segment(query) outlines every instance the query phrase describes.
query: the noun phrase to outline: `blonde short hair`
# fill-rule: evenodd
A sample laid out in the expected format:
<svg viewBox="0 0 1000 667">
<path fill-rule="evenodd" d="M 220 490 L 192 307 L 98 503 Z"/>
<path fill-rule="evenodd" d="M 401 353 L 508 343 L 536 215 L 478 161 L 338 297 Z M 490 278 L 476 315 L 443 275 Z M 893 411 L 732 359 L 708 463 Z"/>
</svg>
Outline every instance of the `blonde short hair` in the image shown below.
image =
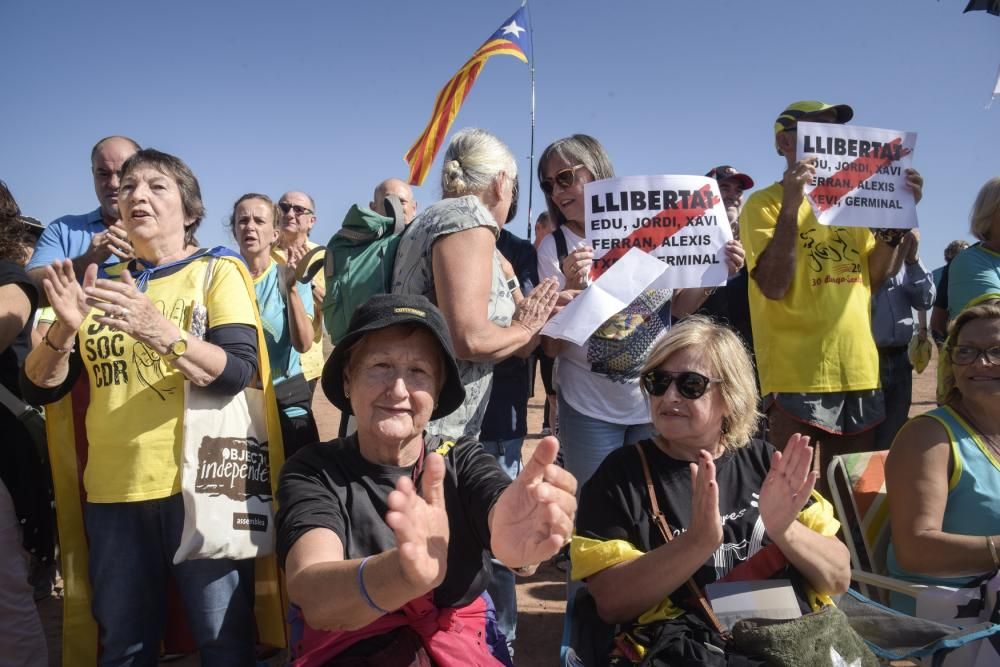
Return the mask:
<svg viewBox="0 0 1000 667">
<path fill-rule="evenodd" d="M 983 185 L 977 196 L 970 215 L 970 233 L 981 241 L 991 241 L 990 232 L 993 223 L 1000 215 L 1000 175 L 990 179 Z"/>
<path fill-rule="evenodd" d="M 745 345 L 731 329 L 716 323 L 704 316 L 696 315 L 685 319 L 668 331 L 654 347 L 642 370 L 642 375 L 659 367 L 675 354 L 690 348 L 696 348 L 704 357 L 722 381 L 719 386 L 726 409 L 721 440 L 725 448 L 730 450 L 745 446 L 756 431 L 761 415 L 758 411 L 759 396 L 752 363 Z"/>
<path fill-rule="evenodd" d="M 517 175 L 517 163 L 509 149 L 502 141 L 488 131 L 475 128 L 468 128 L 460 131 L 454 135 L 445 152 L 441 178 L 442 193 L 445 198 L 479 194 L 487 189 L 502 171 L 513 182 Z"/>
<path fill-rule="evenodd" d="M 944 403 L 948 404 L 961 397 L 961 393 L 956 385 L 954 371 L 950 358 L 950 348 L 958 343 L 958 338 L 961 330 L 971 322 L 982 319 L 1000 319 L 1000 299 L 995 298 L 986 300 L 963 310 L 949 325 L 947 347 L 949 351 L 940 358 L 941 370 L 940 376 L 941 380 L 939 397 L 942 393 L 945 398 Z"/>
</svg>

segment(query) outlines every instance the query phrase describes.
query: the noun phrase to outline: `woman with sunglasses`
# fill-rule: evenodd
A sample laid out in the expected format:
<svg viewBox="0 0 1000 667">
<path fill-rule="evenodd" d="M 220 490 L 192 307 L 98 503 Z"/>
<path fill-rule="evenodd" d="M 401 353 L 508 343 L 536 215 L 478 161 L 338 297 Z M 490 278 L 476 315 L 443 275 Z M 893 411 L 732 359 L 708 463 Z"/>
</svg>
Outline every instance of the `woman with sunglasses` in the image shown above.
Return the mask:
<svg viewBox="0 0 1000 667">
<path fill-rule="evenodd" d="M 892 575 L 918 583 L 962 587 L 976 577 L 1000 569 L 1000 377 L 1000 300 L 994 299 L 964 310 L 950 326 L 949 342 L 943 350 L 951 364 L 943 370 L 947 404 L 912 419 L 897 433 L 886 462 L 886 477 L 892 532 L 886 567 Z M 913 614 L 914 599 L 899 595 L 892 598 L 893 607 Z"/>
<path fill-rule="evenodd" d="M 830 602 L 828 596 L 845 592 L 850 580 L 848 551 L 835 535 L 839 527 L 829 503 L 812 490 L 818 474 L 811 471 L 812 450 L 808 438 L 795 434 L 781 453 L 763 441 L 752 439 L 760 416 L 756 409 L 758 394 L 748 353 L 735 333 L 701 316 L 693 316 L 673 328 L 656 344 L 642 370 L 642 382 L 656 434 L 632 447 L 620 448 L 607 457 L 581 492 L 576 531 L 571 548 L 572 580 L 585 580 L 602 621 L 618 626 L 640 645 L 665 622 L 682 637 L 710 627 L 692 592 L 691 580 L 701 589 L 739 568 L 757 573 L 746 578 L 804 578 L 804 586 L 793 586 L 804 612 Z M 668 541 L 654 519 L 648 488 L 654 489 L 656 501 L 665 518 Z M 703 664 L 727 664 L 722 654 L 707 652 Z M 725 649 L 717 633 L 710 633 L 715 644 Z M 673 654 L 656 655 L 670 665 Z"/>
<path fill-rule="evenodd" d="M 669 328 L 671 320 L 687 316 L 700 307 L 711 291 L 702 289 L 675 290 L 654 288 L 643 293 L 632 304 L 605 322 L 582 347 L 563 341 L 544 339 L 545 353 L 559 360 L 556 373 L 561 440 L 565 443 L 564 458 L 567 468 L 582 482 L 587 480 L 607 454 L 620 447 L 650 436 L 652 431 L 638 384 L 639 371 L 655 341 Z M 594 137 L 578 134 L 556 141 L 547 147 L 539 159 L 538 178 L 546 199 L 550 217 L 558 228 L 543 240 L 538 250 L 538 271 L 540 279 L 555 278 L 563 290 L 579 290 L 587 286 L 593 251 L 584 241 L 584 184 L 595 180 L 615 177 L 611 161 L 601 144 Z M 743 249 L 737 240 L 727 245 L 727 263 L 731 276 L 743 266 Z"/>
</svg>

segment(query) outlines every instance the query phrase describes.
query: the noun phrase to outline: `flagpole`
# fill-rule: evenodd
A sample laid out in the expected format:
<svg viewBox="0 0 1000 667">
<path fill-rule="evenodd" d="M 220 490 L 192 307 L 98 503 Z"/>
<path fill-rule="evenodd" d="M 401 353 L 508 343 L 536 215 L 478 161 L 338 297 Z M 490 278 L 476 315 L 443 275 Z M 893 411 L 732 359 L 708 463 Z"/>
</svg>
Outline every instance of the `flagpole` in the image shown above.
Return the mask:
<svg viewBox="0 0 1000 667">
<path fill-rule="evenodd" d="M 534 158 L 535 126 L 535 53 L 533 42 L 533 22 L 531 18 L 530 9 L 527 4 L 527 0 L 522 0 L 522 6 L 526 11 L 528 18 L 529 46 L 531 54 L 531 59 L 529 64 L 531 96 L 530 121 L 529 175 L 527 235 L 527 241 L 531 241 L 533 222 L 533 184 L 535 172 L 533 165 Z"/>
</svg>

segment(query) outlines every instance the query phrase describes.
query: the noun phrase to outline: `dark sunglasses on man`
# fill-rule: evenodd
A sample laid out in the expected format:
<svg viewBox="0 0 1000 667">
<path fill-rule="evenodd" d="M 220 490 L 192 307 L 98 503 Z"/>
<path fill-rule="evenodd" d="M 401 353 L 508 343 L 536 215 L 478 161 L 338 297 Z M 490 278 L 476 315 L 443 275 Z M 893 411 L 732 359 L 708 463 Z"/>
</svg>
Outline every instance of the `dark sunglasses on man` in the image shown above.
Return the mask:
<svg viewBox="0 0 1000 667">
<path fill-rule="evenodd" d="M 576 179 L 576 171 L 586 166 L 582 164 L 578 164 L 571 167 L 558 171 L 552 179 L 545 179 L 540 182 L 540 186 L 543 192 L 547 195 L 551 195 L 554 189 L 554 185 L 557 184 L 564 190 L 573 186 Z"/>
<path fill-rule="evenodd" d="M 278 206 L 282 213 L 286 214 L 290 211 L 294 211 L 295 216 L 299 216 L 305 214 L 313 214 L 312 210 L 306 207 L 299 205 L 281 201 Z"/>
<path fill-rule="evenodd" d="M 703 396 L 711 384 L 722 382 L 722 379 L 710 378 L 696 372 L 688 371 L 673 373 L 666 371 L 654 370 L 648 372 L 641 377 L 642 386 L 648 394 L 655 397 L 663 396 L 667 391 L 672 383 L 676 383 L 677 392 L 683 397 L 690 400 L 694 400 Z"/>
</svg>

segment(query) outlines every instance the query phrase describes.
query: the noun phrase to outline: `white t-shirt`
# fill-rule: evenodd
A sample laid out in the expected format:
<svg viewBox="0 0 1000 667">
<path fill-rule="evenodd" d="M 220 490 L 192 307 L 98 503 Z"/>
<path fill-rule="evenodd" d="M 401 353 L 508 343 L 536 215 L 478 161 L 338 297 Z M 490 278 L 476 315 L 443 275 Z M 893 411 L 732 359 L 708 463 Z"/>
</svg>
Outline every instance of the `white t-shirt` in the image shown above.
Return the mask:
<svg viewBox="0 0 1000 667">
<path fill-rule="evenodd" d="M 558 278 L 560 290 L 565 289 L 565 277 L 562 272 L 558 257 L 554 233 L 547 236 L 542 240 L 537 253 L 539 281 L 552 276 Z M 584 237 L 578 236 L 565 225 L 561 228 L 566 240 L 567 249 L 570 253 L 578 244 L 586 243 Z"/>
<path fill-rule="evenodd" d="M 639 387 L 638 378 L 639 372 L 653 346 L 670 326 L 670 289 L 646 291 L 621 312 L 610 318 L 581 347 L 567 342 L 556 361 L 555 377 L 561 397 L 575 410 L 591 417 L 612 423 L 625 425 L 644 424 L 650 421 L 648 407 Z M 538 250 L 538 270 L 540 279 L 555 275 L 560 282 L 560 289 L 564 288 L 565 280 L 559 265 L 555 240 L 551 234 L 543 239 Z M 569 251 L 585 240 L 564 226 L 563 230 Z"/>
</svg>

